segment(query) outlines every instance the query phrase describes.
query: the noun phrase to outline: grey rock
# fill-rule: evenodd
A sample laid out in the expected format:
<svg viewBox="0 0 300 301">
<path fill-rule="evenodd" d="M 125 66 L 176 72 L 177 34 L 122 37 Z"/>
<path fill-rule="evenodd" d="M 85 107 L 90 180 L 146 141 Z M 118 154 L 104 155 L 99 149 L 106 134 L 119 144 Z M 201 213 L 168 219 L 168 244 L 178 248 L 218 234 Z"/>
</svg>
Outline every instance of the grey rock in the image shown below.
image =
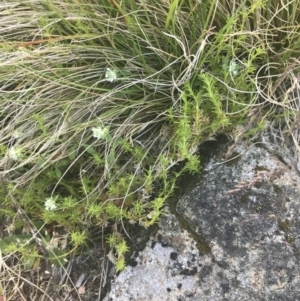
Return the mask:
<svg viewBox="0 0 300 301">
<path fill-rule="evenodd" d="M 198 272 L 200 261 L 200 257 L 194 241 L 189 236 L 186 231 L 175 233 L 169 233 L 171 237 L 163 236 L 173 242 L 179 248 L 176 248 L 163 242 L 159 242 L 157 237 L 148 242 L 143 252 L 142 251 L 136 259 L 138 265 L 134 267 L 128 267 L 115 279 L 110 292 L 104 300 L 111 300 L 134 301 L 141 300 L 145 301 L 150 300 L 186 300 L 193 295 L 197 288 Z M 157 236 L 164 235 L 163 231 L 159 231 Z"/>
<path fill-rule="evenodd" d="M 131 301 L 164 300 L 168 301 L 199 300 L 221 301 L 250 300 L 276 300 L 295 301 L 300 300 L 300 209 L 299 176 L 282 163 L 278 158 L 262 148 L 239 145 L 236 150 L 239 155 L 236 159 L 226 162 L 221 155 L 216 155 L 206 164 L 199 183 L 179 200 L 177 210 L 195 232 L 203 236 L 210 247 L 210 252 L 204 255 L 199 252 L 199 243 L 185 230 L 181 230 L 178 219 L 167 210 L 160 223 L 161 230 L 148 242 L 144 251 L 138 254 L 136 267 L 128 267 L 114 279 L 109 293 L 105 299 L 107 301 Z"/>
</svg>

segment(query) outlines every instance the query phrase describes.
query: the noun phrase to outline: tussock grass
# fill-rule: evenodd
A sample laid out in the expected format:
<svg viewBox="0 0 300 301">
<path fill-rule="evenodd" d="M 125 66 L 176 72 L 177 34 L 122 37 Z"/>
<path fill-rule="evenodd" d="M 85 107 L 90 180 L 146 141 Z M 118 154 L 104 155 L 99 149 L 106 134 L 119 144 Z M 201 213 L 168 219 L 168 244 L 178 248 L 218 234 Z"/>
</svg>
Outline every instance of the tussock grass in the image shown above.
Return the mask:
<svg viewBox="0 0 300 301">
<path fill-rule="evenodd" d="M 10 1 L 0 5 L 0 38 L 0 175 L 3 180 L 1 207 L 3 222 L 6 226 L 5 236 L 13 237 L 28 230 L 28 221 L 21 217 L 25 214 L 32 223 L 45 249 L 49 249 L 50 259 L 62 266 L 62 260 L 91 246 L 90 227 L 96 226 L 103 232 L 110 227 L 112 233 L 104 239 L 111 250 L 110 259 L 116 262 L 117 271 L 125 267 L 124 254 L 129 250 L 124 238 L 129 235 L 127 225 L 137 223 L 147 228 L 158 220 L 162 207 L 176 186 L 176 179 L 184 173 L 199 171 L 200 163 L 196 148 L 203 142 L 214 138 L 215 134 L 223 132 L 237 140 L 246 135 L 252 136 L 264 130 L 267 125 L 284 121 L 290 129 L 298 119 L 299 102 L 294 89 L 298 84 L 299 13 L 300 1 L 224 1 L 166 1 L 162 0 L 132 1 L 71 1 Z M 63 243 L 55 242 L 55 247 L 49 248 L 54 238 L 45 230 L 49 225 L 64 228 Z M 1 249 L 21 255 L 19 242 L 13 240 L 11 245 L 2 241 Z M 37 242 L 29 243 L 39 254 Z M 181 170 L 173 168 L 183 161 Z"/>
</svg>

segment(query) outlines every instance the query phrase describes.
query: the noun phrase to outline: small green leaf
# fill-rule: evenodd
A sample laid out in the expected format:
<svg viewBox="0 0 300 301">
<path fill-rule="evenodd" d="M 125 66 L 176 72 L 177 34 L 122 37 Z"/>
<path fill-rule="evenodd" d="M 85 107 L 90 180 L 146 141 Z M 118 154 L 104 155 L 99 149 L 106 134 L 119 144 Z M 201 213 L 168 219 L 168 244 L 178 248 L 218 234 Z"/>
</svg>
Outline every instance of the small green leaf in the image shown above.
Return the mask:
<svg viewBox="0 0 300 301">
<path fill-rule="evenodd" d="M 40 156 L 38 159 L 38 165 L 41 166 L 44 164 L 45 160 L 44 158 Z"/>
<path fill-rule="evenodd" d="M 119 137 L 120 138 L 117 138 L 114 144 L 114 146 L 117 146 L 123 143 L 123 139 Z"/>
<path fill-rule="evenodd" d="M 50 262 L 56 266 L 62 266 L 66 265 L 67 261 L 66 259 L 67 255 L 65 252 L 56 248 L 54 248 L 49 254 Z"/>
<path fill-rule="evenodd" d="M 40 266 L 41 258 L 37 256 L 27 256 L 22 258 L 22 268 L 26 271 L 28 271 L 36 268 Z"/>
<path fill-rule="evenodd" d="M 226 55 L 226 57 L 223 57 L 222 60 L 222 68 L 225 74 L 228 70 L 229 66 L 229 59 Z"/>
<path fill-rule="evenodd" d="M 15 230 L 19 229 L 25 225 L 23 224 L 25 224 L 23 220 L 20 220 L 15 223 L 14 224 L 14 228 Z"/>
<path fill-rule="evenodd" d="M 91 146 L 87 145 L 84 145 L 86 152 L 92 155 L 96 153 L 95 149 Z"/>
<path fill-rule="evenodd" d="M 19 248 L 23 245 L 28 243 L 32 237 L 32 235 L 22 234 L 18 234 L 11 236 L 0 239 L 0 250 L 5 254 L 9 253 L 9 251 L 6 251 L 7 247 L 9 247 L 9 245 L 13 244 Z"/>
<path fill-rule="evenodd" d="M 55 170 L 55 174 L 57 178 L 60 178 L 62 174 L 60 170 L 57 168 Z"/>
<path fill-rule="evenodd" d="M 115 150 L 111 150 L 111 151 L 108 157 L 108 164 L 111 165 L 113 164 L 115 160 L 114 151 Z"/>
<path fill-rule="evenodd" d="M 75 148 L 73 148 L 70 153 L 69 155 L 69 159 L 73 161 L 75 159 L 76 155 L 76 151 L 73 149 Z"/>
</svg>

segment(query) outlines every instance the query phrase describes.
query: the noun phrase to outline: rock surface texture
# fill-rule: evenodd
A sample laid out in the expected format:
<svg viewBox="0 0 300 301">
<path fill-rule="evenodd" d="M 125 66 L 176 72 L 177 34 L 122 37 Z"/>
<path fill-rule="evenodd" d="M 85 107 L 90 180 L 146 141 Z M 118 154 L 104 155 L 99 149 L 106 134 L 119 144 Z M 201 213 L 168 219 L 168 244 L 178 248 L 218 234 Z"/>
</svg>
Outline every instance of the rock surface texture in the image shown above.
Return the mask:
<svg viewBox="0 0 300 301">
<path fill-rule="evenodd" d="M 128 267 L 113 280 L 111 289 L 105 299 L 107 301 L 151 301 L 183 301 L 187 300 L 196 301 L 274 300 L 295 301 L 300 300 L 300 192 L 299 175 L 291 170 L 277 158 L 262 148 L 241 145 L 236 148 L 236 159 L 226 162 L 218 154 L 206 164 L 198 184 L 181 198 L 176 207 L 181 216 L 179 220 L 184 219 L 196 233 L 204 237 L 211 250 L 205 254 L 200 255 L 201 243 L 195 241 L 187 231 L 180 228 L 178 219 L 170 213 L 166 213 L 160 223 L 161 231 L 148 242 L 144 251 L 138 254 L 135 267 Z"/>
</svg>

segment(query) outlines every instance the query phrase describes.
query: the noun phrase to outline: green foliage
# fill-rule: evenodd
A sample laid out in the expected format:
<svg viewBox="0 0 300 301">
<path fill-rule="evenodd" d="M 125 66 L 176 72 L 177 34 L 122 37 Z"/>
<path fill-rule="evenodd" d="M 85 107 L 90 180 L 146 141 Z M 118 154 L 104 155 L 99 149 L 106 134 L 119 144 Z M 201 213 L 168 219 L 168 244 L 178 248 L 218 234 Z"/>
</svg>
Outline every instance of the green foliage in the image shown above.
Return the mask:
<svg viewBox="0 0 300 301">
<path fill-rule="evenodd" d="M 115 250 L 116 255 L 115 264 L 116 270 L 117 272 L 122 270 L 126 267 L 125 262 L 125 256 L 124 258 L 125 253 L 129 251 L 129 247 L 128 247 L 126 242 L 118 233 L 114 232 L 108 237 L 107 241 L 112 250 Z"/>
<path fill-rule="evenodd" d="M 115 264 L 116 270 L 117 272 L 121 271 L 126 267 L 125 260 L 122 256 L 120 259 L 119 257 Z"/>
<path fill-rule="evenodd" d="M 64 1 L 59 4 L 52 1 L 38 1 L 33 5 L 29 2 L 3 12 L 5 30 L 0 45 L 0 176 L 5 176 L 7 187 L 38 231 L 41 227 L 37 222 L 58 224 L 68 233 L 73 251 L 78 253 L 87 243 L 90 228 L 96 225 L 112 229 L 107 242 L 115 253 L 117 271 L 125 267 L 124 254 L 129 250 L 123 237 L 110 227 L 115 224 L 127 227 L 128 223 L 137 223 L 146 227 L 158 222 L 164 205 L 176 186 L 176 180 L 186 172 L 197 173 L 201 168 L 197 146 L 221 132 L 233 136 L 251 119 L 253 110 L 259 108 L 262 115 L 243 133 L 245 138 L 256 135 L 266 128 L 269 119 L 296 121 L 294 102 L 287 104 L 276 98 L 285 88 L 286 83 L 294 83 L 289 74 L 299 74 L 299 66 L 293 62 L 300 44 L 299 27 L 300 1 L 278 2 L 263 0 L 230 2 L 226 0 L 201 1 L 173 0 L 168 2 L 159 0 L 111 2 L 92 0 L 88 3 Z M 16 232 L 0 241 L 0 250 L 10 252 L 22 251 L 26 268 L 38 265 L 35 242 L 31 241 L 32 258 L 26 258 L 24 249 L 31 235 L 11 200 L 1 189 L 0 214 L 6 216 Z M 58 264 L 64 264 L 67 256 L 64 250 L 54 247 L 50 257 Z M 44 237 L 46 246 L 51 242 Z M 173 169 L 180 164 L 181 170 Z"/>
<path fill-rule="evenodd" d="M 0 250 L 2 254 L 12 254 L 16 253 L 20 256 L 22 269 L 26 270 L 35 269 L 39 267 L 41 263 L 42 256 L 39 250 L 39 247 L 34 244 L 34 240 L 31 234 L 16 234 L 0 239 Z M 65 266 L 66 262 L 67 253 L 61 249 L 55 248 L 51 248 L 49 253 L 49 257 L 50 263 L 59 266 Z M 45 248 L 49 248 L 50 244 L 50 240 L 49 236 L 44 236 L 40 235 L 42 243 Z"/>
<path fill-rule="evenodd" d="M 14 253 L 20 250 L 24 245 L 28 244 L 32 237 L 31 235 L 27 234 L 16 234 L 18 235 L 9 236 L 2 239 L 0 239 L 0 249 L 3 254 L 5 254 Z"/>
<path fill-rule="evenodd" d="M 122 217 L 122 213 L 120 208 L 114 204 L 112 203 L 108 203 L 105 207 L 104 209 L 108 216 L 117 221 L 120 221 Z"/>
<path fill-rule="evenodd" d="M 71 242 L 75 247 L 76 248 L 85 244 L 86 244 L 87 236 L 85 231 L 81 232 L 71 232 L 70 237 Z"/>
</svg>

